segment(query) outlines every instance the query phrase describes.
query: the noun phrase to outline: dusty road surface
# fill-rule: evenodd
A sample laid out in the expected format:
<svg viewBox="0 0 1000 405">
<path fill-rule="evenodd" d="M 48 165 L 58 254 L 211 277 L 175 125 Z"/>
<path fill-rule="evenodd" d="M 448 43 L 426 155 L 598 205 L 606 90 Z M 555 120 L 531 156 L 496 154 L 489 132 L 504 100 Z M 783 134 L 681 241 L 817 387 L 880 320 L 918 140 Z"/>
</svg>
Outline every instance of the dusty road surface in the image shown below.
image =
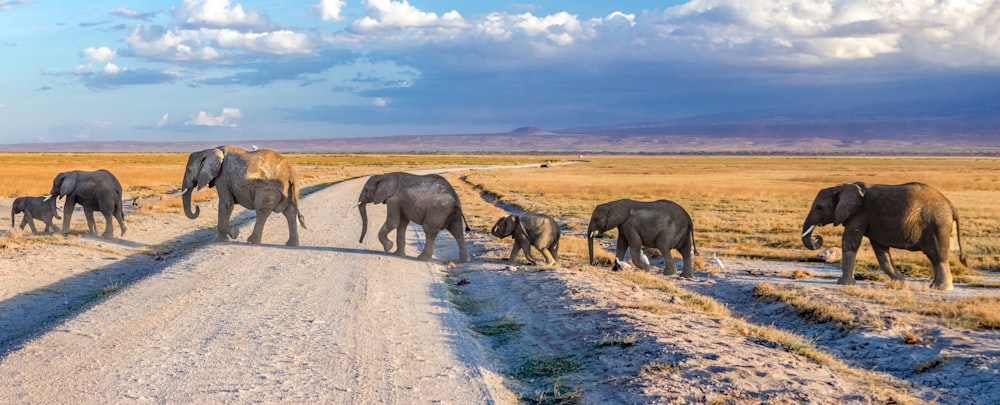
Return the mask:
<svg viewBox="0 0 1000 405">
<path fill-rule="evenodd" d="M 34 338 L 28 339 L 0 359 L 0 403 L 118 403 L 122 402 L 189 403 L 256 402 L 367 403 L 476 403 L 505 402 L 510 395 L 481 353 L 465 328 L 466 322 L 447 302 L 447 287 L 441 282 L 444 266 L 381 254 L 375 233 L 384 215 L 384 206 L 371 207 L 372 229 L 364 244 L 359 244 L 360 219 L 354 205 L 364 179 L 338 184 L 304 198 L 302 206 L 308 228 L 300 232 L 302 247 L 286 248 L 287 228 L 283 215 L 272 215 L 264 233 L 264 245 L 248 245 L 242 242 L 211 243 L 185 254 L 79 314 L 51 326 Z M 162 226 L 137 224 L 129 230 L 146 237 Z M 206 209 L 202 216 L 215 220 L 214 209 Z M 242 241 L 253 224 L 244 224 Z M 415 257 L 415 246 L 407 252 Z"/>
</svg>

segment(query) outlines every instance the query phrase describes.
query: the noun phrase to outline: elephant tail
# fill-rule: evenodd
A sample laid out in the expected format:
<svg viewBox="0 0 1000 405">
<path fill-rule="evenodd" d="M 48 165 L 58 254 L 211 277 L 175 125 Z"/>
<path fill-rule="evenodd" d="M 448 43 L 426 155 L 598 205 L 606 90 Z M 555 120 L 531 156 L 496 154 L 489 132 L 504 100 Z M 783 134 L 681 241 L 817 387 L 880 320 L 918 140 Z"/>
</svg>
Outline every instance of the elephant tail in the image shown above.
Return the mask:
<svg viewBox="0 0 1000 405">
<path fill-rule="evenodd" d="M 960 223 L 958 214 L 954 207 L 952 207 L 953 219 L 955 223 L 956 233 L 956 237 L 959 247 L 959 257 L 960 261 L 963 266 L 968 267 L 966 256 L 964 254 L 964 250 L 962 245 L 961 238 Z"/>
<path fill-rule="evenodd" d="M 293 174 L 289 181 L 288 191 L 291 203 L 295 208 L 298 222 L 299 222 L 303 229 L 308 229 L 304 221 L 304 217 L 299 208 L 299 187 L 296 179 Z"/>
<path fill-rule="evenodd" d="M 122 199 L 123 195 L 120 185 L 116 191 L 117 197 L 115 201 L 114 216 L 118 221 L 121 233 L 121 236 L 124 236 L 127 230 L 127 228 L 124 222 L 124 215 Z M 111 226 L 110 221 L 107 225 L 109 230 Z"/>
<path fill-rule="evenodd" d="M 697 249 L 696 246 L 695 242 L 694 231 L 693 223 L 689 218 L 689 235 L 692 247 L 693 253 L 696 256 L 700 256 L 700 254 Z"/>
</svg>

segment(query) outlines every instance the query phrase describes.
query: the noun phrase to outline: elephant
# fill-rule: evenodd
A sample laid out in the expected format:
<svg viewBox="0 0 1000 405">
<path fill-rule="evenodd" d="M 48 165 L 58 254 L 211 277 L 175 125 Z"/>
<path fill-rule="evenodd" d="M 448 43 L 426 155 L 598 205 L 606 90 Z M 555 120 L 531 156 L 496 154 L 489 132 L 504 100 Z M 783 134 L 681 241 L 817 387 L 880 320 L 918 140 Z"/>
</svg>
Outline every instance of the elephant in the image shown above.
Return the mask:
<svg viewBox="0 0 1000 405">
<path fill-rule="evenodd" d="M 11 227 L 15 227 L 15 215 L 24 212 L 24 215 L 20 227 L 21 231 L 28 225 L 34 235 L 38 233 L 34 223 L 35 218 L 45 223 L 44 233 L 51 230 L 57 232 L 61 229 L 52 222 L 53 217 L 57 219 L 63 219 L 58 213 L 58 209 L 53 209 L 51 205 L 46 201 L 46 196 L 38 197 L 18 197 L 13 201 L 11 211 Z"/>
<path fill-rule="evenodd" d="M 422 225 L 426 239 L 425 247 L 417 259 L 427 261 L 433 258 L 434 241 L 440 230 L 447 229 L 456 240 L 459 251 L 459 262 L 470 262 L 469 254 L 464 239 L 464 232 L 469 230 L 466 225 L 459 197 L 448 181 L 438 174 L 418 175 L 402 172 L 393 172 L 370 176 L 358 197 L 358 206 L 362 222 L 362 229 L 359 243 L 363 243 L 367 230 L 368 221 L 366 207 L 368 203 L 387 205 L 387 219 L 378 233 L 378 237 L 386 253 L 394 248 L 387 235 L 391 230 L 396 229 L 396 248 L 394 255 L 405 256 L 405 231 L 410 222 Z"/>
<path fill-rule="evenodd" d="M 916 182 L 897 185 L 869 184 L 862 182 L 853 182 L 822 189 L 817 194 L 803 224 L 802 241 L 806 248 L 814 250 L 822 247 L 823 241 L 821 236 L 813 234 L 814 227 L 832 223 L 836 226 L 844 225 L 842 240 L 842 274 L 837 284 L 855 285 L 854 273 L 857 253 L 863 236 L 869 239 L 881 268 L 892 280 L 904 281 L 904 276 L 894 268 L 889 249 L 893 248 L 923 252 L 931 262 L 934 274 L 931 287 L 942 290 L 951 290 L 953 286 L 948 260 L 952 222 L 955 223 L 958 238 L 960 261 L 967 266 L 960 235 L 958 214 L 951 202 L 938 190 L 928 185 Z"/>
<path fill-rule="evenodd" d="M 603 232 L 617 227 L 618 235 L 616 254 L 616 261 L 623 261 L 627 247 L 635 264 L 643 270 L 649 270 L 649 264 L 641 250 L 643 246 L 658 248 L 665 261 L 664 275 L 676 275 L 676 266 L 670 252 L 671 248 L 679 251 L 683 260 L 683 269 L 680 277 L 693 278 L 693 255 L 699 255 L 695 245 L 693 224 L 690 216 L 685 209 L 676 203 L 668 200 L 645 202 L 628 199 L 622 199 L 597 205 L 594 210 L 587 231 L 590 264 L 594 264 L 593 242 L 594 232 Z"/>
<path fill-rule="evenodd" d="M 558 251 L 560 235 L 560 228 L 556 221 L 547 215 L 539 214 L 524 214 L 522 215 L 510 215 L 499 219 L 493 227 L 491 233 L 498 238 L 513 237 L 514 243 L 508 261 L 513 264 L 519 252 L 523 250 L 525 257 L 531 265 L 535 265 L 536 261 L 530 252 L 533 246 L 542 253 L 547 265 L 553 265 L 558 257 Z"/>
<path fill-rule="evenodd" d="M 287 220 L 289 236 L 285 246 L 299 246 L 297 222 L 307 229 L 299 207 L 299 186 L 294 170 L 284 157 L 275 151 L 264 149 L 248 151 L 232 146 L 220 146 L 190 154 L 182 181 L 182 201 L 185 214 L 189 219 L 196 219 L 200 213 L 200 206 L 191 207 L 192 192 L 207 187 L 216 189 L 219 199 L 217 235 L 216 241 L 225 242 L 238 237 L 238 230 L 230 227 L 230 219 L 235 203 L 256 212 L 256 222 L 247 243 L 260 244 L 265 223 L 272 212 L 282 213 Z"/>
<path fill-rule="evenodd" d="M 96 236 L 96 228 L 93 212 L 98 209 L 104 216 L 106 225 L 105 231 L 100 237 L 107 238 L 113 237 L 112 217 L 118 221 L 122 237 L 126 232 L 127 228 L 124 222 L 122 206 L 122 186 L 116 177 L 108 171 L 103 169 L 94 171 L 83 171 L 77 170 L 60 173 L 53 179 L 53 186 L 46 200 L 50 202 L 50 209 L 55 212 L 57 199 L 65 197 L 63 224 L 61 232 L 65 233 L 69 232 L 72 215 L 76 204 L 80 204 L 84 211 L 88 224 L 88 233 Z"/>
</svg>

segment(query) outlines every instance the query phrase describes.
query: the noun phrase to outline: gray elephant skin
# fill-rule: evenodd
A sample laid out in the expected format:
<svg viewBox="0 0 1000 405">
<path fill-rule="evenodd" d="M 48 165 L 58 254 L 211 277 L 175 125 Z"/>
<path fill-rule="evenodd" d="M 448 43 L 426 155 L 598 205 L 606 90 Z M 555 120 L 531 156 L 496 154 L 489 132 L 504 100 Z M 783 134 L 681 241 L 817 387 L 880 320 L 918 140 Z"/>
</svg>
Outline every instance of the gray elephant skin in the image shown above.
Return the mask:
<svg viewBox="0 0 1000 405">
<path fill-rule="evenodd" d="M 358 206 L 362 222 L 362 229 L 359 243 L 363 242 L 368 229 L 367 204 L 386 204 L 387 217 L 385 222 L 378 232 L 378 237 L 386 252 L 393 250 L 393 242 L 388 239 L 389 231 L 396 230 L 396 248 L 394 255 L 405 256 L 406 229 L 410 221 L 423 226 L 426 239 L 425 247 L 417 259 L 427 261 L 433 258 L 434 241 L 438 233 L 443 229 L 447 229 L 456 240 L 459 251 L 459 262 L 469 262 L 469 254 L 464 240 L 465 220 L 458 195 L 447 180 L 436 174 L 418 175 L 402 172 L 394 172 L 371 176 L 365 184 L 358 198 Z"/>
<path fill-rule="evenodd" d="M 55 213 L 57 199 L 65 197 L 65 203 L 63 209 L 63 225 L 61 232 L 69 232 L 72 215 L 76 204 L 80 204 L 84 211 L 88 224 L 88 234 L 96 235 L 96 226 L 94 218 L 94 211 L 100 211 L 105 219 L 106 227 L 102 237 L 107 238 L 113 237 L 112 217 L 118 221 L 122 237 L 127 229 L 124 223 L 122 205 L 122 186 L 116 177 L 107 170 L 87 171 L 75 170 L 58 174 L 54 179 L 48 200 L 51 210 Z"/>
<path fill-rule="evenodd" d="M 19 228 L 23 230 L 25 226 L 29 226 L 33 234 L 37 234 L 38 232 L 34 224 L 34 220 L 41 220 L 45 225 L 44 232 L 57 231 L 61 229 L 52 222 L 53 218 L 62 219 L 58 213 L 58 209 L 53 209 L 51 204 L 46 201 L 46 196 L 38 197 L 18 197 L 13 201 L 11 211 L 11 227 L 15 227 L 15 216 L 23 212 L 24 214 Z"/>
<path fill-rule="evenodd" d="M 535 265 L 536 261 L 531 252 L 532 246 L 543 254 L 546 264 L 551 265 L 555 263 L 558 256 L 559 241 L 561 233 L 558 223 L 552 218 L 543 214 L 524 214 L 522 215 L 510 215 L 499 219 L 493 227 L 491 233 L 495 236 L 502 239 L 511 236 L 514 241 L 508 261 L 513 264 L 519 253 L 523 251 L 526 259 L 531 265 Z"/>
<path fill-rule="evenodd" d="M 828 224 L 843 225 L 842 248 L 842 275 L 837 284 L 855 285 L 854 273 L 857 253 L 863 237 L 868 237 L 881 268 L 893 280 L 904 280 L 904 276 L 894 268 L 889 249 L 893 248 L 923 252 L 931 262 L 934 274 L 931 286 L 936 289 L 949 290 L 953 289 L 952 278 L 948 261 L 952 223 L 957 227 L 961 263 L 967 265 L 961 243 L 958 213 L 951 202 L 937 189 L 922 183 L 910 183 L 899 185 L 868 184 L 861 182 L 853 182 L 823 189 L 819 191 L 803 224 L 802 241 L 806 248 L 819 249 L 823 243 L 822 237 L 813 234 L 814 227 Z"/>
<path fill-rule="evenodd" d="M 627 199 L 623 199 L 598 205 L 594 209 L 587 231 L 590 263 L 594 265 L 593 240 L 595 232 L 603 232 L 617 227 L 618 235 L 616 254 L 617 260 L 623 260 L 627 247 L 635 265 L 644 270 L 649 270 L 649 265 L 640 259 L 643 255 L 641 250 L 643 246 L 657 248 L 664 259 L 665 264 L 664 275 L 676 275 L 676 266 L 669 250 L 675 249 L 681 254 L 683 261 L 683 269 L 680 277 L 693 278 L 693 255 L 697 255 L 694 239 L 694 227 L 690 216 L 684 208 L 672 201 L 662 200 L 644 202 Z"/>
<path fill-rule="evenodd" d="M 207 187 L 216 189 L 219 199 L 217 235 L 216 241 L 223 242 L 238 238 L 238 230 L 230 227 L 230 219 L 235 203 L 256 212 L 256 222 L 247 243 L 254 244 L 261 243 L 263 229 L 268 218 L 272 212 L 283 214 L 287 220 L 289 237 L 285 244 L 291 246 L 299 246 L 298 224 L 305 228 L 304 218 L 299 209 L 299 188 L 294 170 L 284 157 L 275 151 L 264 149 L 249 152 L 235 146 L 221 146 L 190 153 L 182 183 L 182 199 L 185 215 L 192 220 L 200 215 L 200 206 L 191 207 L 192 192 Z"/>
</svg>

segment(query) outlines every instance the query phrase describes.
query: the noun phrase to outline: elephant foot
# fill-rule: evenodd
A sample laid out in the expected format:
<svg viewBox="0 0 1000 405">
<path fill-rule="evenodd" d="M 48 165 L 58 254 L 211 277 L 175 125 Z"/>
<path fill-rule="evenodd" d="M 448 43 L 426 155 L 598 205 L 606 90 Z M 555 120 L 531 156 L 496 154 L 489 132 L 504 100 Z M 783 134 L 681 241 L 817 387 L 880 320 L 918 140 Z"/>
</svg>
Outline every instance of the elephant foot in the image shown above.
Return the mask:
<svg viewBox="0 0 1000 405">
<path fill-rule="evenodd" d="M 944 291 L 949 291 L 954 289 L 952 288 L 954 288 L 952 283 L 936 283 L 932 282 L 929 286 L 930 288 L 939 290 Z"/>
<path fill-rule="evenodd" d="M 662 273 L 662 274 L 667 275 L 669 276 L 674 275 L 677 273 L 676 269 L 664 269 Z"/>
<path fill-rule="evenodd" d="M 394 246 L 393 242 L 389 241 L 383 241 L 382 243 L 384 251 L 388 252 L 392 250 Z M 401 253 L 398 255 L 402 255 Z"/>
<path fill-rule="evenodd" d="M 838 279 L 837 284 L 844 285 L 854 285 L 856 284 L 856 280 L 852 277 L 848 278 L 842 277 Z"/>
<path fill-rule="evenodd" d="M 417 260 L 424 261 L 428 261 L 432 260 L 432 255 L 430 254 L 425 254 L 421 253 L 417 258 Z"/>
<path fill-rule="evenodd" d="M 262 242 L 262 238 L 261 236 L 257 236 L 251 235 L 251 236 L 247 241 L 248 244 L 261 244 Z"/>
<path fill-rule="evenodd" d="M 238 228 L 231 228 L 228 233 L 228 236 L 233 239 L 238 239 L 240 233 Z M 259 242 L 259 237 L 258 239 L 258 244 Z"/>
<path fill-rule="evenodd" d="M 226 242 L 230 241 L 230 239 L 228 235 L 220 233 L 221 234 L 218 234 L 215 240 L 217 242 Z"/>
<path fill-rule="evenodd" d="M 686 272 L 682 272 L 679 277 L 681 278 L 688 279 L 694 279 L 693 272 L 688 272 L 684 271 Z"/>
<path fill-rule="evenodd" d="M 285 244 L 286 246 L 290 246 L 295 247 L 299 246 L 299 243 L 298 239 L 289 239 Z"/>
</svg>

